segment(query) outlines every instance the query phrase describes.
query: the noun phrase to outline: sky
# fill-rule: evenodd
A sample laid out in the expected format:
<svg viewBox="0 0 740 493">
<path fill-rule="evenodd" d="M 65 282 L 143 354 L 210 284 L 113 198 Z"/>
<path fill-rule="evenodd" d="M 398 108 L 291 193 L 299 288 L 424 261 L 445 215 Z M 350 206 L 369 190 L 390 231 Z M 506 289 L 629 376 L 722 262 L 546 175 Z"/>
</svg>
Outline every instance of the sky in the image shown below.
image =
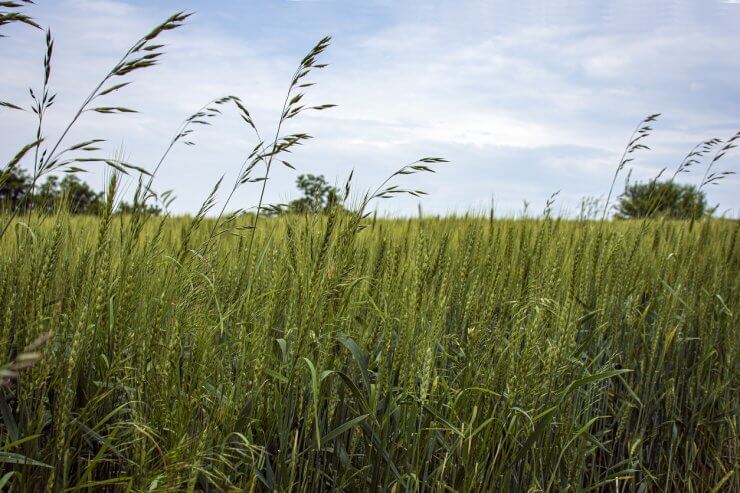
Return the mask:
<svg viewBox="0 0 740 493">
<path fill-rule="evenodd" d="M 640 152 L 630 165 L 632 181 L 647 181 L 665 167 L 671 173 L 695 144 L 714 137 L 727 139 L 740 129 L 740 2 L 712 0 L 614 1 L 404 1 L 274 0 L 252 1 L 38 0 L 26 12 L 51 31 L 55 41 L 51 87 L 59 95 L 46 120 L 45 136 L 54 141 L 84 98 L 134 41 L 176 10 L 195 12 L 185 26 L 161 37 L 168 46 L 161 64 L 132 76 L 133 84 L 107 98 L 105 105 L 136 108 L 138 114 L 112 115 L 85 113 L 65 142 L 71 144 L 90 138 L 104 138 L 103 158 L 121 152 L 129 162 L 152 170 L 182 120 L 212 99 L 231 94 L 242 98 L 263 135 L 273 135 L 290 78 L 300 60 L 323 35 L 332 35 L 332 43 L 321 59 L 330 66 L 314 75 L 305 99 L 313 104 L 336 103 L 336 109 L 299 115 L 285 129 L 287 133 L 305 132 L 315 137 L 289 157 L 296 170 L 274 167 L 267 185 L 266 202 L 286 202 L 299 196 L 294 184 L 298 173 L 323 174 L 329 182 L 342 187 L 352 169 L 354 191 L 371 190 L 402 165 L 424 156 L 439 156 L 450 160 L 433 174 L 404 177 L 397 184 L 427 191 L 427 198 L 390 198 L 372 206 L 389 215 L 432 214 L 486 212 L 493 203 L 497 215 L 521 215 L 526 200 L 530 213 L 541 212 L 549 195 L 559 191 L 554 209 L 563 215 L 575 214 L 583 197 L 605 197 L 617 165 L 634 127 L 647 115 L 662 112 L 647 143 L 652 150 Z M 173 213 L 195 213 L 221 175 L 229 184 L 257 140 L 234 111 L 226 111 L 211 127 L 197 128 L 193 146 L 176 146 L 156 176 L 156 190 L 174 190 Z M 41 87 L 44 32 L 12 25 L 0 41 L 0 100 L 29 103 L 28 89 Z M 0 110 L 0 162 L 7 162 L 23 144 L 33 141 L 37 125 L 33 113 Z M 721 214 L 740 217 L 740 178 L 733 176 L 708 191 L 708 200 Z M 258 202 L 259 186 L 243 186 L 232 201 L 233 208 L 251 208 Z M 717 162 L 718 170 L 739 171 L 739 148 Z M 94 164 L 84 179 L 100 190 L 105 174 Z M 699 184 L 704 167 L 678 178 L 682 183 Z M 126 183 L 129 194 L 135 185 L 133 178 Z"/>
</svg>

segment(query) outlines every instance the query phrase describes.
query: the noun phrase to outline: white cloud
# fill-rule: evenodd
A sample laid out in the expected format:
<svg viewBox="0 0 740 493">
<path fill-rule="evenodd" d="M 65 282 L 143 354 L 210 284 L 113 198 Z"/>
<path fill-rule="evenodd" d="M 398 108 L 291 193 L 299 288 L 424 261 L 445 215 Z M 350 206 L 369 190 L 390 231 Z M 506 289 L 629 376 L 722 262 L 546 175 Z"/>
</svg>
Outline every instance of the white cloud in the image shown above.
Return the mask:
<svg viewBox="0 0 740 493">
<path fill-rule="evenodd" d="M 498 3 L 489 9 L 483 4 L 437 11 L 378 5 L 394 14 L 373 28 L 340 31 L 326 57 L 332 65 L 316 77 L 319 84 L 310 90 L 309 101 L 339 103 L 335 110 L 310 115 L 287 130 L 305 130 L 317 137 L 291 159 L 303 171 L 323 173 L 339 181 L 354 167 L 358 186 L 370 187 L 400 165 L 423 155 L 442 155 L 452 160 L 454 166 L 415 181 L 432 193 L 425 211 L 460 211 L 489 202 L 491 194 L 498 196 L 501 210 L 519 210 L 522 197 L 541 202 L 554 190 L 563 189 L 563 201 L 582 193 L 597 195 L 604 191 L 633 126 L 645 115 L 659 110 L 666 113 L 651 139 L 654 152 L 640 156 L 638 174 L 644 176 L 680 159 L 695 142 L 714 136 L 727 136 L 739 127 L 740 104 L 732 89 L 740 79 L 740 63 L 732 53 L 740 36 L 732 29 L 718 29 L 709 37 L 697 26 L 685 30 L 686 17 L 678 11 L 674 23 L 653 31 L 615 28 L 613 20 L 632 14 L 615 7 L 608 15 L 607 29 L 599 30 L 597 13 L 573 12 L 578 22 L 523 22 L 519 15 Z M 135 77 L 138 82 L 111 100 L 144 111 L 141 115 L 118 117 L 87 115 L 70 139 L 101 135 L 111 139 L 110 153 L 123 142 L 135 163 L 153 164 L 179 122 L 209 99 L 231 93 L 242 97 L 259 123 L 269 128 L 277 117 L 287 83 L 301 52 L 292 38 L 256 39 L 225 24 L 221 13 L 204 9 L 183 31 L 167 34 L 168 52 L 161 66 Z M 49 119 L 49 134 L 57 133 L 91 85 L 136 38 L 164 16 L 160 7 L 135 7 L 121 1 L 68 0 L 39 15 L 53 27 L 58 46 L 52 82 L 61 95 Z M 178 191 L 178 211 L 193 211 L 221 173 L 233 173 L 255 141 L 233 115 L 227 115 L 212 128 L 199 129 L 196 148 L 178 148 L 161 172 L 160 186 Z M 0 55 L 3 71 L 0 94 L 12 100 L 24 99 L 27 83 L 38 80 L 39 64 L 25 62 L 29 55 L 40 61 L 43 47 L 40 34 L 26 32 L 0 42 L 11 48 Z M 4 112 L 0 121 L 0 161 L 16 152 L 13 144 L 27 142 L 34 132 L 31 117 Z M 291 173 L 280 169 L 269 187 L 271 201 L 294 195 Z M 712 191 L 712 198 L 740 211 L 734 182 Z M 416 200 L 399 200 L 386 210 L 415 211 Z M 501 28 L 498 18 L 508 13 L 513 22 Z M 352 19 L 338 18 L 336 25 L 352 25 Z M 738 166 L 737 158 L 730 157 L 723 165 Z M 306 19 L 322 28 L 321 20 Z"/>
</svg>

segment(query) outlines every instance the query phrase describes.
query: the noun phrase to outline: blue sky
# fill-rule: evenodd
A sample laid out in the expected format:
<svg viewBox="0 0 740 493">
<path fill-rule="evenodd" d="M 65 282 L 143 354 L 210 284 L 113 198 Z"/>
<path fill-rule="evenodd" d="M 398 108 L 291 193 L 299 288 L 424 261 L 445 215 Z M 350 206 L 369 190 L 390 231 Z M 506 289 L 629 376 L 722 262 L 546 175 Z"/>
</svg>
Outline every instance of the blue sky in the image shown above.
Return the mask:
<svg viewBox="0 0 740 493">
<path fill-rule="evenodd" d="M 86 115 L 68 142 L 94 137 L 107 138 L 106 156 L 121 148 L 130 161 L 151 169 L 181 120 L 212 98 L 232 93 L 242 98 L 266 134 L 277 120 L 287 84 L 296 64 L 318 39 L 329 33 L 334 39 L 324 58 L 331 65 L 314 78 L 318 84 L 309 91 L 309 102 L 338 104 L 337 108 L 295 119 L 287 131 L 304 131 L 316 137 L 291 157 L 298 170 L 277 169 L 268 186 L 267 200 L 280 203 L 296 197 L 295 173 L 321 174 L 341 185 L 353 168 L 358 191 L 373 187 L 401 165 L 425 155 L 442 156 L 452 161 L 435 174 L 400 182 L 431 193 L 421 204 L 426 213 L 445 213 L 487 209 L 493 199 L 499 214 L 519 214 L 526 199 L 532 212 L 541 211 L 548 196 L 560 189 L 556 210 L 573 214 L 582 196 L 605 196 L 615 167 L 634 126 L 647 114 L 663 112 L 648 143 L 653 150 L 638 155 L 632 166 L 632 179 L 645 181 L 665 166 L 673 170 L 695 143 L 714 137 L 726 139 L 740 129 L 740 56 L 740 3 L 714 1 L 598 2 L 578 1 L 365 1 L 297 0 L 247 1 L 39 0 L 27 11 L 51 29 L 57 43 L 51 84 L 60 96 L 49 116 L 47 134 L 53 138 L 96 82 L 134 40 L 175 10 L 196 11 L 187 26 L 165 36 L 169 51 L 160 66 L 134 77 L 135 83 L 108 101 L 140 110 L 135 116 Z M 236 115 L 226 115 L 211 128 L 198 130 L 195 147 L 176 148 L 157 177 L 157 189 L 175 189 L 175 213 L 194 212 L 222 173 L 231 179 L 255 142 Z M 14 26 L 0 42 L 0 98 L 17 102 L 27 99 L 27 88 L 40 86 L 43 33 Z M 22 143 L 32 141 L 36 126 L 31 114 L 4 111 L 0 120 L 0 160 L 7 161 Z M 740 216 L 740 180 L 735 176 L 709 191 L 709 201 L 731 216 Z M 389 214 L 415 214 L 418 199 L 383 201 L 378 208 Z M 258 189 L 241 188 L 234 205 L 247 208 L 256 204 Z M 720 169 L 739 170 L 740 151 L 719 160 Z M 100 189 L 103 173 L 93 171 L 85 179 Z M 682 176 L 681 181 L 697 184 L 704 169 Z"/>
</svg>

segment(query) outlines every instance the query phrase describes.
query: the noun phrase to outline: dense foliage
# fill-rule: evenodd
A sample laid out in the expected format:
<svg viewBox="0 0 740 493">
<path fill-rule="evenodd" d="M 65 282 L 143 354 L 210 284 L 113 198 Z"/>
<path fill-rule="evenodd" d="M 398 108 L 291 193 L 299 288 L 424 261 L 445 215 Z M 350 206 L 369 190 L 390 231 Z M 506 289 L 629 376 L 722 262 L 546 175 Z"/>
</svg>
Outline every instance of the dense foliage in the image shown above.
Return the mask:
<svg viewBox="0 0 740 493">
<path fill-rule="evenodd" d="M 285 209 L 286 212 L 308 213 L 325 212 L 330 208 L 338 205 L 340 194 L 338 189 L 328 184 L 323 175 L 301 174 L 296 178 L 296 187 L 302 192 L 303 196 L 298 199 L 291 201 Z"/>
<path fill-rule="evenodd" d="M 658 182 L 654 180 L 646 183 L 634 183 L 627 186 L 616 207 L 616 217 L 622 219 L 629 219 L 651 217 L 665 217 L 671 219 L 687 219 L 701 217 L 707 213 L 706 194 L 695 186 L 678 184 L 671 181 Z"/>
<path fill-rule="evenodd" d="M 212 234 L 212 220 L 111 216 L 73 218 L 64 213 L 13 225 L 0 246 L 0 346 L 4 360 L 17 359 L 32 341 L 49 334 L 42 358 L 7 381 L 0 401 L 3 411 L 0 459 L 16 490 L 113 485 L 137 490 L 201 488 L 283 491 L 423 489 L 469 491 L 657 490 L 700 491 L 737 489 L 737 390 L 739 223 L 709 219 L 697 223 L 457 219 L 363 220 L 337 209 L 327 215 L 290 215 L 260 220 L 251 256 L 245 237 Z"/>
<path fill-rule="evenodd" d="M 104 201 L 103 193 L 94 191 L 88 184 L 80 180 L 77 175 L 67 174 L 61 181 L 57 175 L 48 176 L 40 186 L 34 186 L 30 177 L 23 169 L 15 169 L 0 177 L 0 210 L 11 211 L 18 209 L 50 212 L 59 207 L 63 207 L 73 214 L 95 214 L 101 211 Z M 128 213 L 132 212 L 134 205 L 126 202 L 122 202 L 117 205 L 117 210 Z M 162 210 L 153 204 L 142 206 L 150 214 L 159 214 Z"/>
</svg>

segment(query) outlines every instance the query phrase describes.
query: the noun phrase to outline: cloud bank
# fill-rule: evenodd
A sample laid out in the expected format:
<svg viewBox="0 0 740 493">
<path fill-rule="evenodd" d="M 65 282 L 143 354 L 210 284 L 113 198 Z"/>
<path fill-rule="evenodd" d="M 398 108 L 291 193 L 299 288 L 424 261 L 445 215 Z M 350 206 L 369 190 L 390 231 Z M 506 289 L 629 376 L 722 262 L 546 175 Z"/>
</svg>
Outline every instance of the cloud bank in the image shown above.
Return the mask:
<svg viewBox="0 0 740 493">
<path fill-rule="evenodd" d="M 308 98 L 313 103 L 338 103 L 338 108 L 297 119 L 287 131 L 305 131 L 317 137 L 291 157 L 299 172 L 321 173 L 340 184 L 354 168 L 356 187 L 371 188 L 401 165 L 425 155 L 444 156 L 452 162 L 435 174 L 414 179 L 413 186 L 431 193 L 421 204 L 426 213 L 446 213 L 488 208 L 493 198 L 500 214 L 516 213 L 525 198 L 536 212 L 552 192 L 560 189 L 559 208 L 574 212 L 581 197 L 604 195 L 632 128 L 648 113 L 663 112 L 649 143 L 653 150 L 639 155 L 633 166 L 633 179 L 647 180 L 664 167 L 674 168 L 697 142 L 713 137 L 727 138 L 740 128 L 740 59 L 733 53 L 740 40 L 740 5 L 677 1 L 654 2 L 647 8 L 637 1 L 594 6 L 589 2 L 523 2 L 511 7 L 508 2 L 367 2 L 164 2 L 64 0 L 41 3 L 30 12 L 53 31 L 57 46 L 52 83 L 59 99 L 49 116 L 48 135 L 55 136 L 93 85 L 137 37 L 175 10 L 183 8 L 198 11 L 188 26 L 167 36 L 168 52 L 161 66 L 135 77 L 136 83 L 110 100 L 142 112 L 131 116 L 86 115 L 68 142 L 87 137 L 107 138 L 109 155 L 120 147 L 134 163 L 152 168 L 180 121 L 212 98 L 234 93 L 245 101 L 258 124 L 269 130 L 276 122 L 291 73 L 302 56 L 325 33 L 335 37 L 326 57 L 331 66 L 319 74 Z M 198 129 L 195 147 L 177 147 L 158 177 L 158 188 L 176 191 L 175 212 L 194 212 L 219 176 L 233 177 L 256 140 L 235 115 L 226 115 L 211 128 Z M 27 86 L 38 87 L 43 51 L 42 33 L 14 27 L 0 43 L 0 97 L 17 102 L 27 99 Z M 36 132 L 31 114 L 3 112 L 0 117 L 0 159 L 7 160 Z M 740 215 L 739 179 L 732 177 L 710 191 L 709 200 L 734 217 Z M 295 196 L 295 171 L 278 169 L 268 187 L 268 200 L 283 202 Z M 379 204 L 380 210 L 392 214 L 415 214 L 418 200 L 401 199 Z M 234 205 L 247 208 L 257 202 L 257 189 L 244 188 Z M 722 168 L 737 170 L 740 152 L 721 160 Z M 701 172 L 682 176 L 683 181 L 698 183 Z M 94 171 L 88 180 L 97 185 L 103 174 Z"/>
</svg>

